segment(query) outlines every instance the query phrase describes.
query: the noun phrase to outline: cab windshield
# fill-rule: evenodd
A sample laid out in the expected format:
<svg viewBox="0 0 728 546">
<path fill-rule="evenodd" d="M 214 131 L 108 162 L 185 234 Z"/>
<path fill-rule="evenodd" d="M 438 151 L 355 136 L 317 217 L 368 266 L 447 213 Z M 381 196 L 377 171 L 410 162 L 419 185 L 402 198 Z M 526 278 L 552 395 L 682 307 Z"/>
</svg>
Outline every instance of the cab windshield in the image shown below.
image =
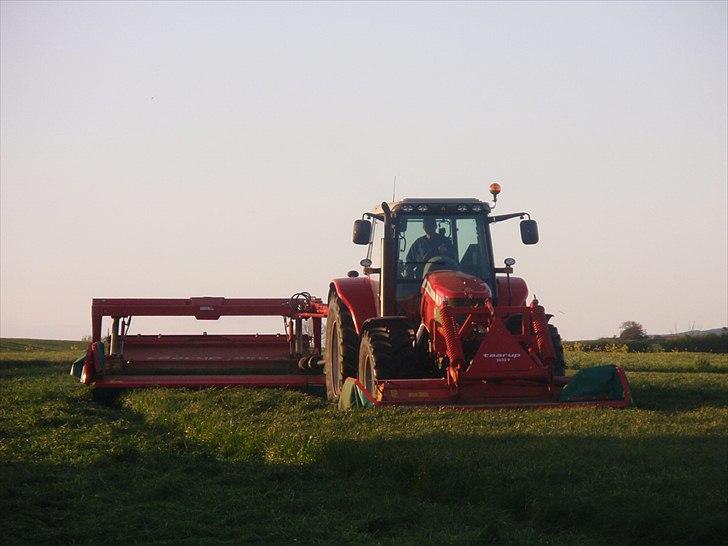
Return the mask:
<svg viewBox="0 0 728 546">
<path fill-rule="evenodd" d="M 425 275 L 435 268 L 458 270 L 489 281 L 489 264 L 486 241 L 484 219 L 482 215 L 464 216 L 429 215 L 415 216 L 399 216 L 397 221 L 398 233 L 398 282 L 419 284 Z"/>
<path fill-rule="evenodd" d="M 396 291 L 396 299 L 397 313 L 414 318 L 419 318 L 420 288 L 423 278 L 431 271 L 446 269 L 461 271 L 482 279 L 491 284 L 484 216 L 461 216 L 433 215 L 411 216 L 407 215 L 397 218 L 398 248 L 398 257 Z"/>
</svg>

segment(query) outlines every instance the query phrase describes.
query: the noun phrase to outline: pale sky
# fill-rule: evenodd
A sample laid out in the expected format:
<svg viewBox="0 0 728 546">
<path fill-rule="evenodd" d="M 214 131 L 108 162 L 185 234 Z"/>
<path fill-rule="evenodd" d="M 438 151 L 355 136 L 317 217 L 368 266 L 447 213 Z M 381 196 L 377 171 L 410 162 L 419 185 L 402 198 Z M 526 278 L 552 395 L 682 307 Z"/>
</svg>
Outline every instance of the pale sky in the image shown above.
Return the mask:
<svg viewBox="0 0 728 546">
<path fill-rule="evenodd" d="M 515 257 L 516 267 L 568 340 L 615 335 L 621 321 L 639 320 L 651 334 L 728 325 L 727 2 L 574 3 L 302 3 L 2 2 L 0 30 L 0 336 L 77 339 L 90 333 L 90 305 L 92 297 L 285 297 L 303 289 L 325 298 L 330 280 L 357 266 L 366 249 L 351 244 L 351 222 L 380 201 L 391 199 L 393 176 L 397 176 L 397 197 L 488 197 L 487 188 L 495 180 L 503 186 L 497 212 L 528 210 L 539 223 L 541 243 L 528 247 L 520 245 L 517 220 L 494 226 L 496 259 Z M 267 321 L 201 322 L 165 319 L 146 323 L 153 331 L 266 331 Z"/>
</svg>

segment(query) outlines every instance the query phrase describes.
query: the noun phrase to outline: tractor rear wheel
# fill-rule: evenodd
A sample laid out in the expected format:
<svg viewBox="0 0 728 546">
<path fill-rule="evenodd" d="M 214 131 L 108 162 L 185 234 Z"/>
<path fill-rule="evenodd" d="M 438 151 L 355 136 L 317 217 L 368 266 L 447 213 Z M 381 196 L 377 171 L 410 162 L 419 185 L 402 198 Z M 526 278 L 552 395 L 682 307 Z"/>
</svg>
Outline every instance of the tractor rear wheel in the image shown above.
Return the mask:
<svg viewBox="0 0 728 546">
<path fill-rule="evenodd" d="M 328 315 L 326 323 L 326 347 L 324 360 L 327 398 L 331 401 L 338 402 L 343 381 L 348 377 L 357 377 L 357 370 L 359 343 L 359 337 L 355 328 L 351 312 L 335 293 L 330 296 L 328 304 Z"/>
<path fill-rule="evenodd" d="M 359 379 L 370 393 L 374 394 L 376 380 L 396 379 L 410 377 L 415 358 L 412 331 L 402 325 L 390 325 L 379 327 L 374 327 L 367 330 L 362 337 L 359 352 Z"/>
<path fill-rule="evenodd" d="M 556 327 L 549 324 L 548 327 L 552 343 L 555 351 L 554 372 L 554 376 L 565 376 L 565 362 L 564 351 L 561 337 Z"/>
</svg>

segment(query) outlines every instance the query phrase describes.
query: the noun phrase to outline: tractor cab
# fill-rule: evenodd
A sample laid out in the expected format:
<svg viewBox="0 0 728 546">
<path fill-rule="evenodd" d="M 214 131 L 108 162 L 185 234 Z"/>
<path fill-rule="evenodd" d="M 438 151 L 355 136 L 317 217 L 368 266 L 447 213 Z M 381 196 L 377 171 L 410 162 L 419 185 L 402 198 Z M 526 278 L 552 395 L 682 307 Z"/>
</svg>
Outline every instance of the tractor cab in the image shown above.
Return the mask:
<svg viewBox="0 0 728 546">
<path fill-rule="evenodd" d="M 396 263 L 393 279 L 397 315 L 404 315 L 416 320 L 419 316 L 420 293 L 424 278 L 433 272 L 446 270 L 463 272 L 485 281 L 494 292 L 494 270 L 486 218 L 488 205 L 477 200 L 461 200 L 405 199 L 392 207 Z"/>
<path fill-rule="evenodd" d="M 498 295 L 497 273 L 504 268 L 495 268 L 490 230 L 491 223 L 512 218 L 529 216 L 525 212 L 496 216 L 490 214 L 495 205 L 473 198 L 456 199 L 450 198 L 408 198 L 397 202 L 383 203 L 354 224 L 354 243 L 368 245 L 367 257 L 361 262 L 366 275 L 378 274 L 380 278 L 379 290 L 380 312 L 382 316 L 393 315 L 405 316 L 418 323 L 420 319 L 420 298 L 424 280 L 432 272 L 446 270 L 463 273 L 485 282 L 496 299 Z M 535 222 L 529 218 L 521 223 L 522 242 L 533 245 L 539 239 Z M 372 267 L 374 257 L 380 261 L 379 267 Z M 498 193 L 491 188 L 495 201 Z"/>
</svg>

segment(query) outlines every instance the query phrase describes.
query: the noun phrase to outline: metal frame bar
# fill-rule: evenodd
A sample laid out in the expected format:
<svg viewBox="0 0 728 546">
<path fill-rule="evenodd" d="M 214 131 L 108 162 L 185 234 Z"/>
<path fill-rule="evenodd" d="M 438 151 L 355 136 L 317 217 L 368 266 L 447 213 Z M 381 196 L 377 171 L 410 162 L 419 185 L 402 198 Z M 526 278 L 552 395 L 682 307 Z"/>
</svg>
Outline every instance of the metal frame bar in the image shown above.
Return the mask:
<svg viewBox="0 0 728 546">
<path fill-rule="evenodd" d="M 95 298 L 92 302 L 92 341 L 101 341 L 101 323 L 104 316 L 115 318 L 130 316 L 193 316 L 199 320 L 216 320 L 223 316 L 281 316 L 293 318 L 311 318 L 319 320 L 327 315 L 327 306 L 318 298 L 312 299 L 309 308 L 297 311 L 290 298 L 249 298 L 195 297 L 186 299 L 151 299 L 141 298 L 121 299 Z"/>
<path fill-rule="evenodd" d="M 109 376 L 94 381 L 94 388 L 143 388 L 152 387 L 185 388 L 232 387 L 273 388 L 296 388 L 321 387 L 325 385 L 325 379 L 323 375 L 287 374 L 289 375 L 191 375 Z"/>
</svg>

